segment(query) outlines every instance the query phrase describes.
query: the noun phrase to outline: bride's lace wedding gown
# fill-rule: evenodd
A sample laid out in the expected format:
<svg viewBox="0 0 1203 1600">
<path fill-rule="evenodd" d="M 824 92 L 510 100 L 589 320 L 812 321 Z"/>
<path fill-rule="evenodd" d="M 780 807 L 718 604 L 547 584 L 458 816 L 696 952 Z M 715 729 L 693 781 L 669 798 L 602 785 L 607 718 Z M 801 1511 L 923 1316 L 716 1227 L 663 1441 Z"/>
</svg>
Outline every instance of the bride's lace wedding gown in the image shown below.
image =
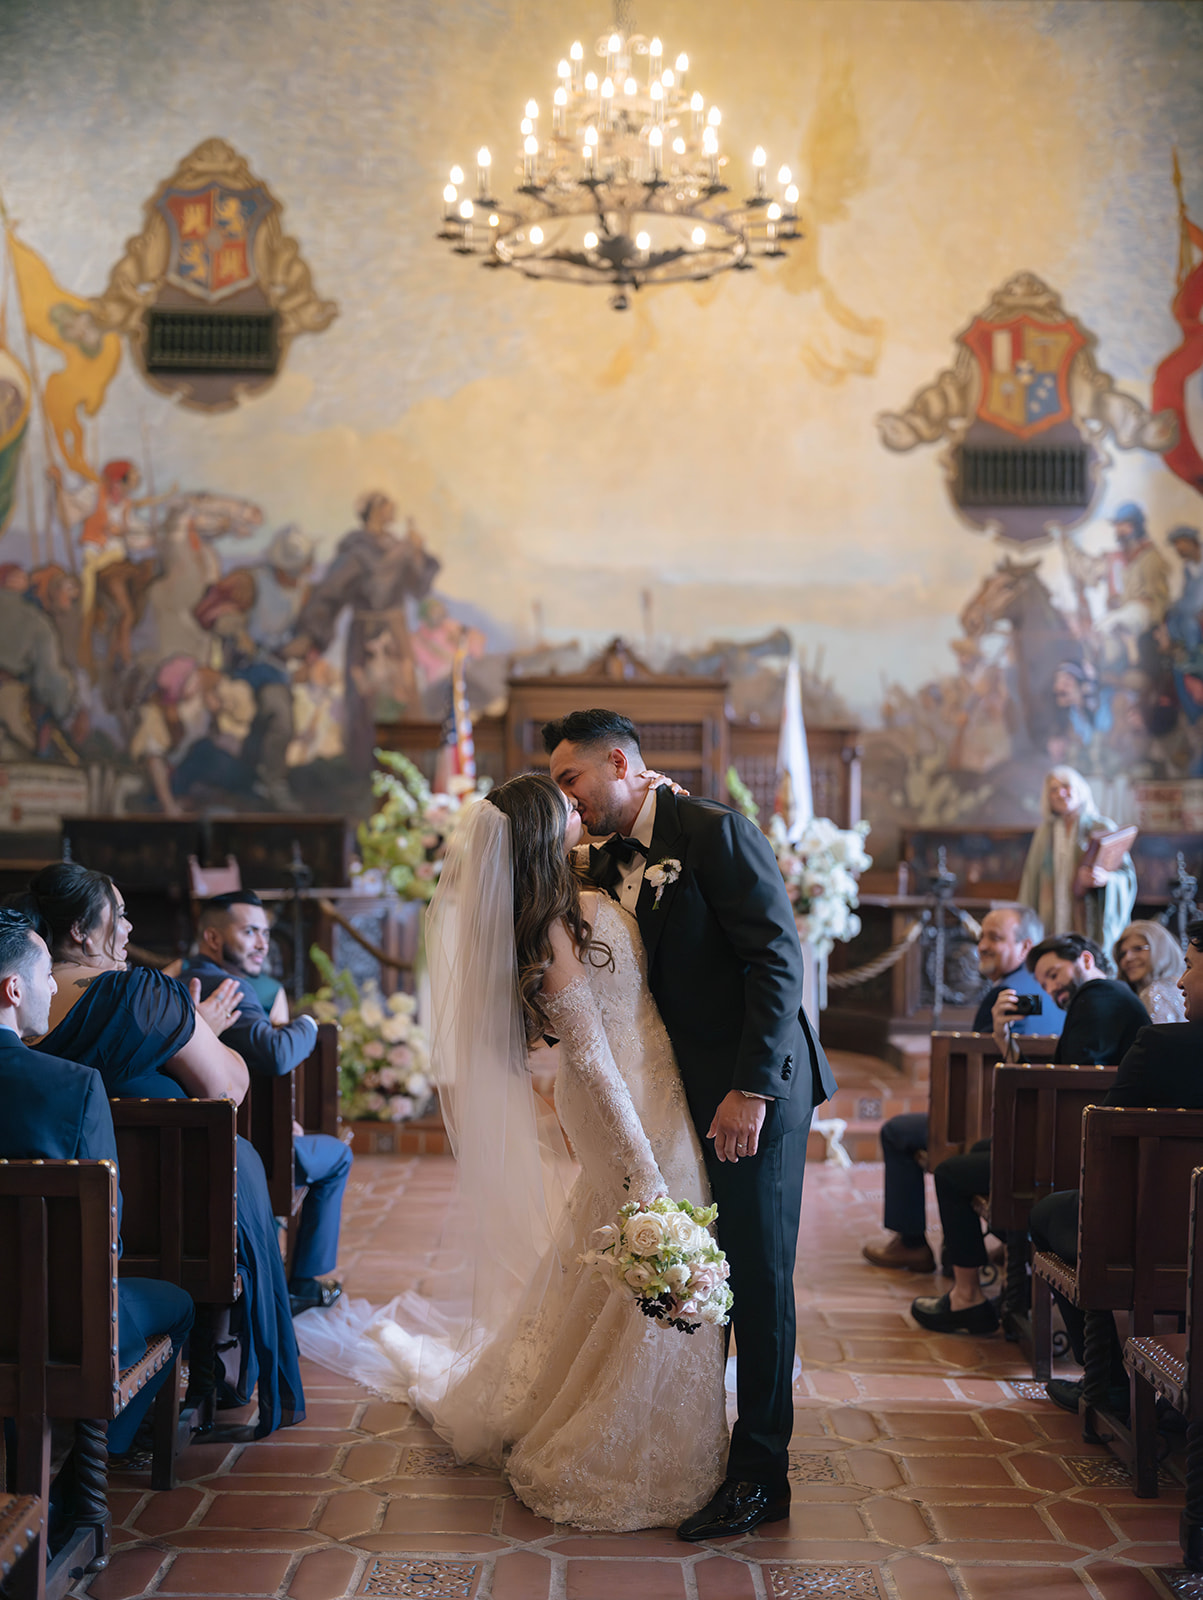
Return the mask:
<svg viewBox="0 0 1203 1600">
<path fill-rule="evenodd" d="M 666 1191 L 673 1198 L 708 1203 L 710 1188 L 668 1036 L 648 991 L 643 950 L 634 919 L 604 895 L 591 913 L 596 937 L 613 952 L 613 966 L 590 966 L 549 1001 L 546 1010 L 561 1044 L 555 1107 L 579 1166 L 551 1257 L 554 1270 L 539 1273 L 500 1350 L 494 1341 L 475 1363 L 431 1361 L 431 1333 L 415 1336 L 404 1325 L 424 1327 L 413 1296 L 404 1296 L 365 1329 L 402 1380 L 396 1385 L 440 1429 L 440 1416 L 460 1414 L 480 1396 L 498 1414 L 509 1451 L 505 1466 L 516 1495 L 534 1512 L 552 1521 L 595 1530 L 620 1531 L 675 1524 L 705 1504 L 723 1479 L 728 1444 L 723 1377 L 723 1329 L 703 1325 L 691 1336 L 659 1325 L 641 1314 L 632 1296 L 579 1262 L 596 1228 L 613 1221 L 624 1202 Z M 302 1327 L 315 1319 L 302 1317 L 297 1332 L 304 1352 L 323 1358 Z M 366 1381 L 382 1389 L 378 1364 Z"/>
</svg>

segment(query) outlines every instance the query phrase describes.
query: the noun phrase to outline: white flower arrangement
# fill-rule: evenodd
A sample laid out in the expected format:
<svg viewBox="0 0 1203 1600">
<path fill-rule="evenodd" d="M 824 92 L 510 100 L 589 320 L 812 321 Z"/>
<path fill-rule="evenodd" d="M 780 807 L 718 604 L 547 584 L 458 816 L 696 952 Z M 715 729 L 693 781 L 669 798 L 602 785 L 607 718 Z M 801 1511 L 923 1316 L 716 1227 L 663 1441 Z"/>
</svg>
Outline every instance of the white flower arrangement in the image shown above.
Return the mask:
<svg viewBox="0 0 1203 1600">
<path fill-rule="evenodd" d="M 415 1018 L 416 1002 L 412 996 L 398 992 L 383 998 L 373 984 L 366 984 L 361 995 L 350 972 L 336 971 L 328 956 L 316 946 L 310 953 L 325 982 L 314 994 L 303 997 L 303 1004 L 316 1020 L 336 1022 L 339 1030 L 339 1085 L 341 1113 L 350 1121 L 404 1122 L 427 1113 L 434 1095 L 426 1036 Z"/>
<path fill-rule="evenodd" d="M 775 814 L 770 820 L 768 836 L 782 872 L 802 937 L 808 940 L 819 955 L 827 955 L 835 943 L 850 940 L 858 934 L 862 925 L 854 910 L 858 904 L 857 875 L 871 866 L 872 860 L 863 847 L 870 825 L 862 820 L 852 829 L 842 830 L 827 818 L 812 818 L 795 841 L 789 840 L 784 820 Z"/>
<path fill-rule="evenodd" d="M 854 911 L 859 902 L 857 876 L 873 864 L 863 845 L 870 828 L 868 821 L 860 821 L 851 829 L 840 829 L 828 818 L 812 818 L 795 840 L 789 840 L 787 825 L 781 816 L 773 815 L 766 833 L 779 865 L 795 915 L 800 937 L 809 941 L 820 958 L 829 954 L 835 942 L 848 942 L 860 932 L 861 923 Z M 733 803 L 755 823 L 760 811 L 733 766 L 726 776 Z"/>
<path fill-rule="evenodd" d="M 679 879 L 681 872 L 681 862 L 674 858 L 664 858 L 659 862 L 646 868 L 643 880 L 655 887 L 655 896 L 652 909 L 658 909 L 665 888 Z"/>
<path fill-rule="evenodd" d="M 696 1207 L 686 1200 L 674 1201 L 661 1196 L 649 1205 L 630 1201 L 620 1209 L 616 1222 L 594 1230 L 592 1247 L 580 1259 L 583 1264 L 609 1274 L 617 1286 L 629 1290 L 644 1316 L 691 1335 L 703 1324 L 725 1326 L 734 1297 L 727 1285 L 730 1267 L 709 1230 L 717 1217 L 717 1206 Z"/>
<path fill-rule="evenodd" d="M 480 800 L 490 787 L 489 781 L 453 780 L 454 794 L 433 793 L 420 770 L 401 753 L 377 749 L 375 753 L 379 766 L 372 776 L 372 792 L 384 804 L 356 830 L 361 857 L 359 869 L 352 868 L 353 881 L 367 893 L 386 886 L 403 898 L 428 902 L 434 895 L 449 837 L 470 806 Z"/>
</svg>

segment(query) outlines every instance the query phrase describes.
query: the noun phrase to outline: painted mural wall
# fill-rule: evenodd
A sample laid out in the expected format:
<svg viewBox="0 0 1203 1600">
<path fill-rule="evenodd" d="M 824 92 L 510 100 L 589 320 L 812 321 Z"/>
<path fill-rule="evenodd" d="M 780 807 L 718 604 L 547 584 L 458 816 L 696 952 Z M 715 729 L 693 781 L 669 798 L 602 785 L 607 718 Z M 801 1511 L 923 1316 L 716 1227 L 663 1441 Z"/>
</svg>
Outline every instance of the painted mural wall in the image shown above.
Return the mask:
<svg viewBox="0 0 1203 1600">
<path fill-rule="evenodd" d="M 479 147 L 515 152 L 525 99 L 551 91 L 557 59 L 609 25 L 605 0 L 261 0 L 200 8 L 184 0 L 0 0 L 0 193 L 7 215 L 0 364 L 0 507 L 0 826 L 26 826 L 59 808 L 366 806 L 372 710 L 444 714 L 451 652 L 467 628 L 474 704 L 496 706 L 514 656 L 578 660 L 620 632 L 660 663 L 713 662 L 713 642 L 769 640 L 734 691 L 741 712 L 774 717 L 782 642 L 803 651 L 812 719 L 856 718 L 870 733 L 866 809 L 885 838 L 901 821 L 1026 820 L 1049 758 L 1076 760 L 1122 811 L 1136 779 L 1203 775 L 1203 548 L 1203 503 L 1182 445 L 1203 437 L 1200 365 L 1181 359 L 1176 421 L 1153 391 L 1158 369 L 1191 340 L 1174 300 L 1201 255 L 1182 214 L 1203 221 L 1203 9 L 1171 0 L 1083 5 L 1022 0 L 639 0 L 638 25 L 689 53 L 695 82 L 722 110 L 727 183 L 750 189 L 755 143 L 798 175 L 804 237 L 784 259 L 701 285 L 643 292 L 620 314 L 602 293 L 483 272 L 435 240 L 447 170 Z M 223 411 L 196 410 L 146 380 L 113 308 L 154 255 L 130 251 L 185 158 L 216 139 L 243 161 L 310 296 L 278 377 Z M 1092 503 L 1071 525 L 1007 540 L 955 508 L 946 453 L 982 421 L 1007 430 L 1074 427 L 1092 450 Z M 164 272 L 236 294 L 269 225 L 215 188 L 208 254 L 187 251 L 189 218 L 161 208 Z M 1056 302 L 1032 338 L 991 311 L 997 296 L 1032 280 Z"/>
</svg>

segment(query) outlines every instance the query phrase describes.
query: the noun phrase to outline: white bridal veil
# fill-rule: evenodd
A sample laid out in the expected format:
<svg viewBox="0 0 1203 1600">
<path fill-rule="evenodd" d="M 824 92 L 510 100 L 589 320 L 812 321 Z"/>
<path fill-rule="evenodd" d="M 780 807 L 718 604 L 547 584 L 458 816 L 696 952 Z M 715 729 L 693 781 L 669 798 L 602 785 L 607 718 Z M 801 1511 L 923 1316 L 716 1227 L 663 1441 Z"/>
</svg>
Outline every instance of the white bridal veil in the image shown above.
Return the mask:
<svg viewBox="0 0 1203 1600">
<path fill-rule="evenodd" d="M 431 1033 L 432 1066 L 456 1162 L 456 1192 L 441 1240 L 431 1240 L 427 1269 L 418 1285 L 379 1311 L 345 1296 L 331 1310 L 307 1312 L 294 1323 L 302 1353 L 389 1396 L 410 1398 L 463 1460 L 498 1461 L 507 1439 L 507 1416 L 525 1387 L 511 1360 L 523 1319 L 537 1307 L 548 1279 L 561 1270 L 555 1243 L 573 1169 L 555 1113 L 533 1092 L 516 971 L 510 820 L 487 800 L 473 805 L 452 837 L 440 881 L 427 915 L 427 946 L 432 1004 Z M 402 1195 L 394 1218 L 396 1234 L 407 1236 L 407 1254 L 415 1244 Z"/>
</svg>

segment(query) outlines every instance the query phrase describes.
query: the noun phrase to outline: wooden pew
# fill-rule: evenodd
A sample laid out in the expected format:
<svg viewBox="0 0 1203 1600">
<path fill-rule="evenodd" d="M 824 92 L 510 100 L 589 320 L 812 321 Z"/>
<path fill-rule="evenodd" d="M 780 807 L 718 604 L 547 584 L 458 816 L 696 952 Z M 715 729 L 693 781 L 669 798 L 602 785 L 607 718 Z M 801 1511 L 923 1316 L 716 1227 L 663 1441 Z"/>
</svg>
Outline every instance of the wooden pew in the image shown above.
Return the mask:
<svg viewBox="0 0 1203 1600">
<path fill-rule="evenodd" d="M 16 1439 L 15 1463 L 10 1463 L 10 1488 L 48 1504 L 51 1461 L 51 1419 L 74 1422 L 75 1440 L 71 1458 L 71 1511 L 65 1534 L 54 1553 L 49 1553 L 45 1519 L 37 1535 L 37 1595 L 57 1600 L 84 1574 L 107 1565 L 111 1519 L 108 1511 L 106 1422 L 118 1415 L 146 1382 L 170 1361 L 171 1343 L 165 1336 L 151 1342 L 143 1358 L 125 1371 L 119 1371 L 117 1273 L 118 1231 L 117 1176 L 111 1162 L 38 1161 L 0 1162 L 0 1273 L 9 1291 L 0 1298 L 0 1414 L 14 1419 Z M 177 1378 L 172 1372 L 162 1387 L 155 1409 L 170 1404 Z"/>
<path fill-rule="evenodd" d="M 1135 1414 L 1137 1391 L 1147 1389 L 1169 1402 L 1188 1421 L 1186 1499 L 1180 1522 L 1180 1540 L 1185 1566 L 1192 1571 L 1203 1571 L 1203 1167 L 1192 1173 L 1188 1255 L 1188 1284 L 1185 1333 L 1176 1335 L 1130 1337 L 1125 1343 L 1124 1362 L 1129 1374 Z M 1156 1476 L 1157 1464 L 1155 1457 L 1150 1461 L 1141 1460 L 1137 1476 Z M 1142 1435 L 1136 1442 L 1142 1453 L 1146 1442 Z"/>
<path fill-rule="evenodd" d="M 964 1153 L 991 1133 L 993 1069 L 1002 1059 L 992 1034 L 936 1031 L 931 1036 L 930 1094 L 927 1167 L 931 1172 L 948 1156 Z M 1035 1062 L 1052 1061 L 1058 1042 L 1056 1036 L 1030 1035 L 1021 1039 L 1025 1059 Z"/>
<path fill-rule="evenodd" d="M 37 1496 L 0 1494 L 0 1590 L 12 1600 L 33 1600 L 44 1591 L 44 1573 L 39 1564 L 39 1537 L 46 1520 L 46 1505 Z"/>
<path fill-rule="evenodd" d="M 1046 1348 L 1036 1348 L 1027 1318 L 1028 1225 L 1032 1204 L 1053 1191 L 1077 1187 L 1081 1161 L 1082 1117 L 1086 1106 L 1102 1102 L 1117 1077 L 1116 1067 L 1035 1064 L 998 1065 L 993 1070 L 991 1181 L 987 1212 L 990 1231 L 1007 1241 L 1007 1268 L 1003 1299 L 1004 1313 L 1013 1319 L 1019 1343 L 1033 1358 L 1035 1375 L 1044 1381 L 1052 1370 L 1042 1370 Z"/>
<path fill-rule="evenodd" d="M 238 1132 L 252 1143 L 264 1163 L 273 1214 L 287 1221 L 286 1270 L 290 1270 L 302 1206 L 308 1186 L 296 1184 L 293 1154 L 293 1123 L 298 1122 L 306 1133 L 324 1133 L 338 1138 L 341 1131 L 338 1094 L 338 1030 L 333 1023 L 321 1023 L 312 1052 L 290 1075 L 250 1074 L 250 1089 L 238 1111 Z"/>
<path fill-rule="evenodd" d="M 196 1403 L 198 1427 L 212 1426 L 216 1395 L 215 1320 L 218 1310 L 232 1304 L 242 1292 L 237 1269 L 235 1108 L 230 1102 L 168 1099 L 111 1100 L 124 1203 L 121 1274 L 167 1280 L 188 1291 L 198 1309 L 189 1345 L 190 1393 Z M 166 1438 L 174 1437 L 171 1449 L 157 1436 L 152 1488 L 174 1487 L 173 1462 L 176 1446 L 185 1441 L 176 1415 L 175 1423 L 161 1419 Z"/>
<path fill-rule="evenodd" d="M 1083 1115 L 1078 1252 L 1076 1265 L 1044 1251 L 1033 1257 L 1033 1334 L 1045 1358 L 1051 1341 L 1051 1292 L 1054 1287 L 1086 1313 L 1085 1364 L 1082 1410 L 1085 1438 L 1105 1441 L 1133 1472 L 1138 1497 L 1157 1495 L 1156 1471 L 1146 1471 L 1156 1427 L 1152 1391 L 1147 1385 L 1134 1392 L 1130 1427 L 1107 1411 L 1109 1320 L 1113 1311 L 1128 1310 L 1133 1336 L 1151 1335 L 1155 1313 L 1181 1313 L 1186 1306 L 1189 1199 L 1194 1168 L 1203 1163 L 1203 1111 L 1091 1107 Z"/>
<path fill-rule="evenodd" d="M 296 1071 L 297 1087 L 296 1095 L 297 1117 L 307 1133 L 321 1133 L 334 1137 L 343 1137 L 339 1095 L 339 1070 L 338 1029 L 334 1023 L 319 1023 L 314 1050 Z"/>
</svg>

